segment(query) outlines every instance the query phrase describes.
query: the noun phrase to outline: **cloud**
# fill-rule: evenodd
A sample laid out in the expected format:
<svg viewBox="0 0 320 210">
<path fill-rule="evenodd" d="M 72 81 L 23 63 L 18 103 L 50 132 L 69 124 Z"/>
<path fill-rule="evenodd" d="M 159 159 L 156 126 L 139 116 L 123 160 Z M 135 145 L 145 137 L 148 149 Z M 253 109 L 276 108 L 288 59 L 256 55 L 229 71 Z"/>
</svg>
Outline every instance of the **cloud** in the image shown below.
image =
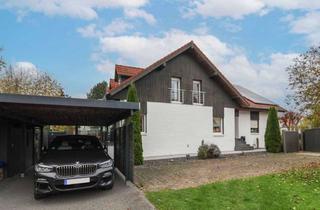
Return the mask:
<svg viewBox="0 0 320 210">
<path fill-rule="evenodd" d="M 89 24 L 89 25 L 82 27 L 78 28 L 77 31 L 84 37 L 88 38 L 99 37 L 101 32 L 97 30 L 96 24 Z"/>
<path fill-rule="evenodd" d="M 225 74 L 233 83 L 241 85 L 271 99 L 279 101 L 279 99 L 284 100 L 284 98 L 287 93 L 286 89 L 288 85 L 288 77 L 286 69 L 293 61 L 293 59 L 299 54 L 291 53 L 286 54 L 280 53 L 273 53 L 267 58 L 268 62 L 260 62 L 256 63 L 250 62 L 248 58 L 244 55 L 238 55 L 232 58 L 228 61 L 221 65 L 221 69 Z"/>
<path fill-rule="evenodd" d="M 156 20 L 152 14 L 148 13 L 145 11 L 141 9 L 133 8 L 126 8 L 124 11 L 125 16 L 129 18 L 141 18 L 145 20 L 148 24 L 152 25 L 156 23 Z"/>
<path fill-rule="evenodd" d="M 133 25 L 121 19 L 115 19 L 108 25 L 103 29 L 105 35 L 112 35 L 110 36 L 121 34 L 127 31 L 128 30 L 133 28 Z"/>
<path fill-rule="evenodd" d="M 22 62 L 16 62 L 13 66 L 14 71 L 17 73 L 25 73 L 35 76 L 37 76 L 39 72 L 38 68 L 37 68 L 33 63 L 25 61 L 20 61 Z"/>
<path fill-rule="evenodd" d="M 109 60 L 106 59 L 101 61 L 96 65 L 97 70 L 104 73 L 110 74 L 114 72 L 114 63 Z"/>
<path fill-rule="evenodd" d="M 83 37 L 90 38 L 96 38 L 104 36 L 112 36 L 122 34 L 126 32 L 128 30 L 133 28 L 133 25 L 119 18 L 114 20 L 107 25 L 103 27 L 97 27 L 97 25 L 95 24 L 90 24 L 83 27 L 78 28 L 77 30 Z"/>
<path fill-rule="evenodd" d="M 226 1 L 216 0 L 196 0 L 196 1 L 192 3 L 193 10 L 193 14 L 199 14 L 206 17 L 212 17 L 216 18 L 227 17 L 231 17 L 235 19 L 240 19 L 244 17 L 246 15 L 256 13 L 263 9 L 265 5 L 262 1 L 258 0 L 230 0 Z"/>
<path fill-rule="evenodd" d="M 294 53 L 274 53 L 266 57 L 260 62 L 253 62 L 246 56 L 244 52 L 235 47 L 223 42 L 213 35 L 196 33 L 190 34 L 180 30 L 173 29 L 168 32 L 155 36 L 144 36 L 140 35 L 124 36 L 107 36 L 100 39 L 101 54 L 106 55 L 115 55 L 126 64 L 146 67 L 167 54 L 193 39 L 199 47 L 232 83 L 238 84 L 248 88 L 277 102 L 283 103 L 283 101 L 287 92 L 286 88 L 288 84 L 288 76 L 286 72 L 286 67 L 290 65 L 294 58 L 298 55 Z M 110 73 L 109 69 L 113 69 L 112 60 L 107 60 L 105 69 Z"/>
<path fill-rule="evenodd" d="M 292 33 L 301 34 L 305 35 L 309 44 L 314 45 L 320 44 L 320 12 L 310 12 L 305 15 L 297 18 L 294 18 L 290 20 L 289 21 L 291 27 L 291 31 Z"/>
<path fill-rule="evenodd" d="M 293 10 L 314 11 L 320 8 L 320 1 L 306 0 L 305 1 L 299 0 L 240 0 L 230 0 L 226 1 L 216 0 L 195 0 L 190 3 L 188 7 L 182 11 L 188 14 L 182 14 L 186 17 L 188 17 L 196 15 L 200 15 L 206 17 L 212 17 L 217 18 L 226 17 L 230 17 L 234 19 L 240 19 L 245 16 L 255 14 L 262 15 L 266 14 L 273 9 L 289 10 Z"/>
<path fill-rule="evenodd" d="M 311 0 L 262 0 L 268 7 L 273 8 L 277 8 L 285 10 L 315 10 L 320 9 L 320 3 L 319 1 Z"/>
<path fill-rule="evenodd" d="M 198 27 L 193 30 L 193 31 L 195 34 L 204 35 L 209 33 L 209 28 L 205 22 L 201 23 L 200 23 Z"/>
<path fill-rule="evenodd" d="M 114 53 L 118 56 L 132 64 L 142 66 L 146 66 L 166 55 L 168 53 L 172 51 L 185 44 L 191 40 L 194 40 L 205 53 L 211 55 L 214 61 L 218 61 L 223 60 L 224 57 L 230 55 L 234 52 L 227 44 L 222 42 L 217 38 L 215 36 L 206 34 L 202 35 L 196 34 L 189 34 L 183 31 L 175 29 L 169 30 L 171 31 L 165 33 L 158 36 L 142 36 L 138 35 L 124 36 L 110 36 L 102 37 L 100 40 L 101 49 L 103 53 Z"/>
<path fill-rule="evenodd" d="M 232 33 L 236 33 L 242 30 L 241 26 L 238 24 L 234 24 L 229 22 L 225 22 L 224 24 L 223 22 L 223 27 L 228 31 Z"/>
<path fill-rule="evenodd" d="M 147 0 L 92 0 L 23 0 L 25 1 L 17 0 L 0 0 L 0 8 L 5 8 L 15 10 L 18 14 L 22 14 L 24 15 L 28 12 L 36 12 L 44 14 L 50 16 L 57 15 L 62 16 L 66 16 L 90 20 L 94 19 L 98 17 L 97 10 L 101 9 L 112 8 L 138 8 L 143 6 L 149 1 Z"/>
</svg>

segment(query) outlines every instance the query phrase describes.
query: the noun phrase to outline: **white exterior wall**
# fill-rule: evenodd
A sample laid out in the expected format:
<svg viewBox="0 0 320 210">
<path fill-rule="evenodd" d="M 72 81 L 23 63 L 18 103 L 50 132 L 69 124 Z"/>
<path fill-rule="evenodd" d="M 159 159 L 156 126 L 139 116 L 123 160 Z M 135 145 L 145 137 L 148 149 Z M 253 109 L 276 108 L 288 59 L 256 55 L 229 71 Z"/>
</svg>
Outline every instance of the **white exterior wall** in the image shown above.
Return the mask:
<svg viewBox="0 0 320 210">
<path fill-rule="evenodd" d="M 240 110 L 239 113 L 239 137 L 244 136 L 245 136 L 246 140 L 246 143 L 256 147 L 256 140 L 258 137 L 259 141 L 259 148 L 265 148 L 265 144 L 264 137 L 267 121 L 267 115 L 268 115 L 267 111 L 260 111 L 259 114 L 259 133 L 257 134 L 251 133 L 250 128 L 251 127 L 250 122 L 250 111 L 246 110 Z"/>
<path fill-rule="evenodd" d="M 235 109 L 233 108 L 224 108 L 224 131 L 223 135 L 217 135 L 213 133 L 212 134 L 213 138 L 212 139 L 212 143 L 217 144 L 221 151 L 226 152 L 230 151 L 234 151 L 235 143 Z M 212 121 L 212 119 L 211 122 L 211 131 L 213 126 Z M 212 106 L 211 109 L 212 111 Z"/>
<path fill-rule="evenodd" d="M 143 154 L 146 159 L 155 159 L 166 156 L 180 156 L 188 154 L 196 154 L 202 140 L 203 140 L 207 143 L 216 143 L 222 151 L 233 151 L 235 142 L 234 112 L 234 108 L 225 108 L 224 127 L 224 135 L 216 136 L 214 135 L 212 130 L 213 126 L 212 117 L 212 107 L 167 103 L 147 102 L 147 133 L 142 135 L 143 147 Z"/>
</svg>

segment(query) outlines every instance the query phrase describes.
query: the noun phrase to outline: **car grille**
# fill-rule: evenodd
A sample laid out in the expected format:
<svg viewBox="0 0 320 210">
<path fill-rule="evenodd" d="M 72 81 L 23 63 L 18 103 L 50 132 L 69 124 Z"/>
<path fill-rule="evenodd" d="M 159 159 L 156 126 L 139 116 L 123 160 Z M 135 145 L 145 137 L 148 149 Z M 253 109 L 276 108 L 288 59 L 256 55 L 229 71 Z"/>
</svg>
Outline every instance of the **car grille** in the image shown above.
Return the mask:
<svg viewBox="0 0 320 210">
<path fill-rule="evenodd" d="M 66 177 L 80 175 L 88 175 L 92 174 L 96 172 L 97 166 L 93 164 L 78 164 L 74 165 L 70 165 L 60 166 L 56 168 L 57 175 Z"/>
</svg>

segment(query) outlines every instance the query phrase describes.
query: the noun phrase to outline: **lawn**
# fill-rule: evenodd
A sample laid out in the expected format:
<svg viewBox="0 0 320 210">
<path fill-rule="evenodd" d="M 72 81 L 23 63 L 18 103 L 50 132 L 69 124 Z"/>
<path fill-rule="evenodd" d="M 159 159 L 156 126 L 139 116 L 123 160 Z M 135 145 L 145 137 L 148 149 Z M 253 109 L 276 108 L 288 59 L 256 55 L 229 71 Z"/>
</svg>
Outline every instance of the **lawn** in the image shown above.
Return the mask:
<svg viewBox="0 0 320 210">
<path fill-rule="evenodd" d="M 203 185 L 199 187 L 176 190 L 166 190 L 155 192 L 146 192 L 147 198 L 154 204 L 157 209 L 238 209 L 313 209 L 320 209 L 320 165 L 314 163 L 306 166 L 281 173 L 243 179 L 232 180 Z"/>
</svg>

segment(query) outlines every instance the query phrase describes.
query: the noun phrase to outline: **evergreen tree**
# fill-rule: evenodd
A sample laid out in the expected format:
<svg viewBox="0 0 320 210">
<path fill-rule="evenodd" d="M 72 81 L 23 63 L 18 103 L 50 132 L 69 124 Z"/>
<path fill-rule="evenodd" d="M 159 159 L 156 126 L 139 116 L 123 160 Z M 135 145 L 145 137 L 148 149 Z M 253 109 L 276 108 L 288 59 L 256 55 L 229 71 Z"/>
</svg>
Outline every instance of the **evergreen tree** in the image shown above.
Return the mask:
<svg viewBox="0 0 320 210">
<path fill-rule="evenodd" d="M 106 91 L 108 85 L 106 81 L 104 81 L 97 83 L 94 87 L 93 86 L 88 94 L 87 92 L 87 98 L 90 99 L 103 99 L 105 97 Z"/>
<path fill-rule="evenodd" d="M 133 126 L 134 147 L 134 161 L 135 165 L 142 165 L 143 163 L 143 150 L 142 146 L 141 127 L 140 112 L 138 111 L 134 113 L 130 120 Z M 136 88 L 135 88 L 134 84 L 131 84 L 129 87 L 128 91 L 127 100 L 129 102 L 139 102 L 139 101 Z"/>
<path fill-rule="evenodd" d="M 268 114 L 267 125 L 265 133 L 265 138 L 266 150 L 269 152 L 274 152 L 272 153 L 280 152 L 281 150 L 281 137 L 279 123 L 277 115 L 277 110 L 273 107 L 269 109 Z"/>
</svg>

